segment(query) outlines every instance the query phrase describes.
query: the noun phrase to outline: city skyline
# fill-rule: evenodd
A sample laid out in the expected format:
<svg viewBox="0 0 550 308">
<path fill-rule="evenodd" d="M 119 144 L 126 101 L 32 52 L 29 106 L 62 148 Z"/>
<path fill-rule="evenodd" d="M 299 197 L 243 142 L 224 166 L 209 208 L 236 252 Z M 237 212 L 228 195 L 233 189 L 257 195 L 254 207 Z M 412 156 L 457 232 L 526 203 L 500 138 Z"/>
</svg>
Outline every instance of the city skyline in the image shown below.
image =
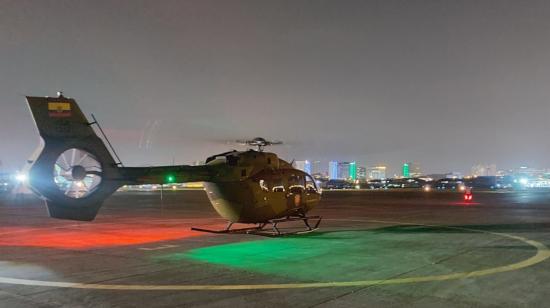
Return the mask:
<svg viewBox="0 0 550 308">
<path fill-rule="evenodd" d="M 459 177 L 468 176 L 495 176 L 507 174 L 530 173 L 550 173 L 550 167 L 517 166 L 504 168 L 497 168 L 496 164 L 479 163 L 475 164 L 465 172 L 458 171 L 454 170 L 424 171 L 422 167 L 415 162 L 406 162 L 398 166 L 400 172 L 396 173 L 388 173 L 389 166 L 383 163 L 373 164 L 367 164 L 356 161 L 351 162 L 343 161 L 331 160 L 323 164 L 323 161 L 311 161 L 307 160 L 294 160 L 293 164 L 296 168 L 311 174 L 323 174 L 331 178 L 347 178 L 347 176 L 342 177 L 340 169 L 344 164 L 346 168 L 350 164 L 354 164 L 357 174 L 357 178 L 361 178 L 359 175 L 360 169 L 364 168 L 365 176 L 366 179 L 392 178 L 397 177 L 414 177 L 430 175 L 437 175 L 446 174 L 450 176 L 455 176 Z M 312 167 L 313 162 L 320 166 L 324 166 L 327 168 Z M 337 176 L 331 176 L 331 171 Z M 368 175 L 373 173 L 377 176 Z M 383 173 L 383 176 L 378 175 Z"/>
<path fill-rule="evenodd" d="M 414 160 L 427 172 L 458 171 L 467 173 L 475 163 L 485 162 L 502 166 L 550 166 L 550 143 L 546 142 L 549 130 L 550 64 L 550 5 L 542 0 L 527 6 L 519 2 L 439 1 L 426 2 L 364 1 L 342 3 L 327 1 L 219 2 L 206 0 L 154 3 L 128 1 L 104 2 L 74 1 L 3 1 L 0 18 L 0 69 L 3 73 L 0 78 L 0 139 L 3 143 L 0 154 L 5 169 L 14 170 L 22 167 L 39 143 L 23 95 L 54 96 L 59 89 L 78 101 L 88 113 L 95 114 L 126 165 L 187 164 L 232 149 L 226 142 L 259 136 L 287 143 L 269 149 L 289 161 L 303 157 L 316 161 L 386 162 L 389 174 L 398 174 L 401 163 Z"/>
</svg>

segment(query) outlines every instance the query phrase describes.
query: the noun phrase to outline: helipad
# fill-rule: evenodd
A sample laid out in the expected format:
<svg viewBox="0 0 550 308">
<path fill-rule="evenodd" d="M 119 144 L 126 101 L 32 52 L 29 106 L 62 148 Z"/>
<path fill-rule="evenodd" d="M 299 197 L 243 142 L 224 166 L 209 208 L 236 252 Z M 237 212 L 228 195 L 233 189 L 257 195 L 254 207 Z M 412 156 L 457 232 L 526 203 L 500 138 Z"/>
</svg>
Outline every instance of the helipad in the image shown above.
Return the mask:
<svg viewBox="0 0 550 308">
<path fill-rule="evenodd" d="M 16 202 L 5 200 L 0 209 L 2 223 L 0 229 L 0 306 L 15 304 L 54 306 L 62 305 L 113 306 L 158 305 L 162 306 L 233 305 L 259 306 L 282 305 L 294 306 L 382 304 L 387 305 L 424 305 L 428 303 L 455 305 L 493 305 L 510 306 L 541 303 L 547 298 L 543 288 L 550 256 L 545 234 L 549 230 L 544 215 L 546 194 L 530 195 L 531 202 L 518 205 L 515 201 L 527 199 L 520 194 L 481 194 L 477 196 L 478 204 L 457 206 L 459 195 L 443 194 L 363 192 L 327 193 L 318 213 L 326 217 L 321 230 L 308 235 L 279 238 L 266 238 L 249 235 L 210 235 L 188 231 L 190 226 L 223 224 L 214 215 L 201 191 L 188 191 L 165 195 L 162 206 L 156 194 L 119 194 L 110 199 L 100 218 L 92 223 L 76 223 L 47 219 L 34 198 Z"/>
</svg>

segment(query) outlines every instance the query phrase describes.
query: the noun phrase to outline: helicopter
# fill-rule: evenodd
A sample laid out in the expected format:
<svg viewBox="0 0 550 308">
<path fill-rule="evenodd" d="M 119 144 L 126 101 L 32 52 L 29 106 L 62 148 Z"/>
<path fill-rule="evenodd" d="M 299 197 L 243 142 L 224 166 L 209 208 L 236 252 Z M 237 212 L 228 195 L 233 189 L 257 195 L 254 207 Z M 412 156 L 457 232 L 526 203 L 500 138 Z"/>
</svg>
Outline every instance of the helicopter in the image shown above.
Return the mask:
<svg viewBox="0 0 550 308">
<path fill-rule="evenodd" d="M 257 148 L 244 151 L 229 151 L 208 157 L 203 165 L 185 165 L 142 167 L 125 167 L 93 114 L 91 123 L 83 113 L 75 100 L 58 93 L 58 97 L 45 97 L 27 96 L 26 99 L 41 139 L 41 144 L 27 163 L 25 170 L 28 175 L 28 187 L 44 200 L 50 217 L 61 219 L 84 221 L 94 220 L 104 200 L 124 185 L 163 184 L 194 182 L 203 182 L 208 199 L 217 213 L 229 223 L 223 230 L 212 230 L 200 228 L 191 228 L 197 231 L 217 233 L 248 233 L 272 235 L 283 235 L 278 224 L 291 221 L 303 221 L 306 229 L 293 233 L 306 233 L 318 229 L 322 217 L 306 215 L 320 202 L 321 192 L 312 176 L 301 170 L 294 168 L 292 164 L 280 158 L 274 153 L 264 151 L 264 147 L 283 143 L 279 141 L 270 141 L 260 137 L 249 140 L 241 140 L 237 142 Z M 252 224 L 252 227 L 232 229 L 234 223 Z"/>
</svg>

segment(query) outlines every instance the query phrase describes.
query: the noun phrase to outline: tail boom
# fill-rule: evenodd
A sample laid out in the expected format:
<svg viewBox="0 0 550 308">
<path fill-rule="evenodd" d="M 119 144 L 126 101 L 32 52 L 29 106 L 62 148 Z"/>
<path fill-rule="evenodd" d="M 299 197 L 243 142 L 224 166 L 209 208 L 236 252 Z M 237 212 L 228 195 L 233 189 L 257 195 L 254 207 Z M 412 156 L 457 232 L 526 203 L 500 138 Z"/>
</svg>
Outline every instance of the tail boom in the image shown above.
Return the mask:
<svg viewBox="0 0 550 308">
<path fill-rule="evenodd" d="M 127 167 L 119 168 L 121 174 L 122 174 L 124 185 L 155 184 L 163 184 L 178 183 L 212 181 L 212 171 L 210 167 L 206 165 L 193 166 L 185 165 L 178 165 L 176 166 L 166 166 L 144 167 Z"/>
</svg>

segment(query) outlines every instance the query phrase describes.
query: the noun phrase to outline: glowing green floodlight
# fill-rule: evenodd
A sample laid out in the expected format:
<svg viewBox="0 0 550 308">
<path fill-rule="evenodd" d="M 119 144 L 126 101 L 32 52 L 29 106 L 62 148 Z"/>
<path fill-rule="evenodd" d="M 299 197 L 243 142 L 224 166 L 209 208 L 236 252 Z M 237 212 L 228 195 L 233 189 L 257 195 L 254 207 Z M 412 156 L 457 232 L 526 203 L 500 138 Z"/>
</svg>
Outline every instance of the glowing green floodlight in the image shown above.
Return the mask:
<svg viewBox="0 0 550 308">
<path fill-rule="evenodd" d="M 175 181 L 175 176 L 173 175 L 167 175 L 166 178 L 166 182 L 169 183 L 174 183 Z"/>
</svg>

